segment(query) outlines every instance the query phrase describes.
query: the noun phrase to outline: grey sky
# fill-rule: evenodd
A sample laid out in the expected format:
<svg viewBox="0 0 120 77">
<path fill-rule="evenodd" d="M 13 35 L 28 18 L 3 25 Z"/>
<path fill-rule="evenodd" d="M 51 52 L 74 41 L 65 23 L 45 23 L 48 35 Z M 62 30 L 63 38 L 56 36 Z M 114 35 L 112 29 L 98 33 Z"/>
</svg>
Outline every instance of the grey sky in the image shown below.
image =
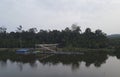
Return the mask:
<svg viewBox="0 0 120 77">
<path fill-rule="evenodd" d="M 77 23 L 81 28 L 83 30 L 88 27 L 90 27 L 93 31 L 96 29 L 102 29 L 105 33 L 109 34 L 116 33 L 120 33 L 120 11 L 120 0 L 0 0 L 0 26 L 4 26 L 8 28 L 8 31 L 15 30 L 17 26 L 22 25 L 23 25 L 23 28 L 26 29 L 33 27 L 37 27 L 39 29 L 58 29 L 60 30 L 65 28 L 66 27 L 70 27 L 73 23 Z"/>
</svg>

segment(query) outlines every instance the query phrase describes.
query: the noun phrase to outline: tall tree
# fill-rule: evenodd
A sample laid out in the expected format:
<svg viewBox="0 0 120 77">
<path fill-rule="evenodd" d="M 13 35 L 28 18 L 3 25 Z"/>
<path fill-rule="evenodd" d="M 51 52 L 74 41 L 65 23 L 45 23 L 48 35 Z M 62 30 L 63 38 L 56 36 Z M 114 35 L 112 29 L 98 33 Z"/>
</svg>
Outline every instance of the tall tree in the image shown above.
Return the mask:
<svg viewBox="0 0 120 77">
<path fill-rule="evenodd" d="M 31 33 L 36 33 L 38 31 L 37 28 L 30 28 L 28 31 Z"/>
<path fill-rule="evenodd" d="M 7 28 L 4 27 L 0 27 L 0 33 L 6 33 Z"/>
<path fill-rule="evenodd" d="M 81 31 L 80 27 L 76 24 L 72 24 L 71 29 L 72 31 L 80 33 Z"/>
<path fill-rule="evenodd" d="M 22 30 L 22 25 L 19 25 L 19 27 L 17 27 L 17 31 L 19 35 L 19 39 L 20 47 L 22 47 L 22 34 L 21 36 Z"/>
</svg>

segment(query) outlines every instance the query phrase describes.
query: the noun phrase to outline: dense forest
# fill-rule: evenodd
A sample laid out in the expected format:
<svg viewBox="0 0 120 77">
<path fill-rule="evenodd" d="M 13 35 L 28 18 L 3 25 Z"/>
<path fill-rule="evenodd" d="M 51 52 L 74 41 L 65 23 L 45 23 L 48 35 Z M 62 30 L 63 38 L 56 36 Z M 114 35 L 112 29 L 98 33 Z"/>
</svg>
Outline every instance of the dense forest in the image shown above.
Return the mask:
<svg viewBox="0 0 120 77">
<path fill-rule="evenodd" d="M 101 31 L 103 30 L 98 29 L 93 32 L 90 28 L 85 28 L 87 29 L 83 32 L 80 27 L 75 24 L 74 24 L 70 27 L 72 28 L 67 27 L 63 30 L 46 30 L 40 29 L 42 30 L 37 30 L 37 28 L 31 28 L 27 30 L 24 30 L 21 25 L 16 28 L 16 31 L 8 32 L 7 33 L 7 28 L 3 27 L 0 27 L 0 47 L 3 48 L 10 48 L 27 47 L 33 47 L 36 45 L 34 44 L 53 43 L 58 43 L 59 45 L 59 47 L 69 47 L 86 48 L 106 48 L 115 43 L 109 42 L 110 40 L 104 32 Z"/>
</svg>

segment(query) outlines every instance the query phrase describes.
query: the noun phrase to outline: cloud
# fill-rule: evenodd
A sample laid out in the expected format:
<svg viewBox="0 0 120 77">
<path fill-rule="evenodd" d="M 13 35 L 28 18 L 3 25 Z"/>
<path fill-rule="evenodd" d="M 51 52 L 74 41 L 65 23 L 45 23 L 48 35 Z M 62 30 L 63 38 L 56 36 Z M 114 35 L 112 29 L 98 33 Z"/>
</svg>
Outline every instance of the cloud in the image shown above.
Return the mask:
<svg viewBox="0 0 120 77">
<path fill-rule="evenodd" d="M 49 28 L 52 29 L 58 28 L 56 29 L 62 29 L 66 27 L 67 26 L 71 26 L 71 24 L 76 23 L 82 27 L 84 30 L 86 27 L 90 27 L 94 30 L 98 28 L 100 28 L 106 32 L 110 34 L 111 33 L 120 33 L 120 32 L 118 29 L 119 25 L 120 25 L 119 21 L 120 19 L 120 0 L 1 0 L 0 3 L 0 25 L 9 25 L 11 26 L 6 26 L 11 30 L 12 30 L 16 28 L 16 26 L 21 25 L 23 25 L 25 29 L 29 28 L 30 27 L 35 27 L 47 29 Z M 35 26 L 30 26 L 32 25 L 37 25 Z M 114 28 L 115 25 L 117 28 Z M 42 26 L 45 25 L 47 26 Z"/>
</svg>

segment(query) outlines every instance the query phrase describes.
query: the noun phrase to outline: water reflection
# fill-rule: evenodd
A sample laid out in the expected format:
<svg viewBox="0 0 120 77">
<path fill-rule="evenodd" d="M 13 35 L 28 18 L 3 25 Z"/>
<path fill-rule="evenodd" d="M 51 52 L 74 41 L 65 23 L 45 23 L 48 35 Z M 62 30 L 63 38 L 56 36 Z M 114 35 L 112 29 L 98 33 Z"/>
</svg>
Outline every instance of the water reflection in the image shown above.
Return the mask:
<svg viewBox="0 0 120 77">
<path fill-rule="evenodd" d="M 120 57 L 120 53 L 116 52 L 108 54 L 109 53 L 86 53 L 83 55 L 53 55 L 46 58 L 44 58 L 42 57 L 50 55 L 48 54 L 30 55 L 19 55 L 14 53 L 8 52 L 1 52 L 0 57 L 0 77 L 41 77 L 51 77 L 55 76 L 60 77 L 110 77 L 112 75 L 113 75 L 112 77 L 120 77 L 119 69 L 116 68 L 120 67 L 120 60 L 119 62 Z"/>
<path fill-rule="evenodd" d="M 87 53 L 83 55 L 54 55 L 47 58 L 41 60 L 40 58 L 43 56 L 45 56 L 44 54 L 38 55 L 40 56 L 36 55 L 20 55 L 13 53 L 12 54 L 8 52 L 9 53 L 4 53 L 0 54 L 0 67 L 5 68 L 7 66 L 7 62 L 8 60 L 12 63 L 16 63 L 16 64 L 19 68 L 20 72 L 21 71 L 23 70 L 23 66 L 26 64 L 27 64 L 32 68 L 37 68 L 38 64 L 38 62 L 39 62 L 44 65 L 57 65 L 61 63 L 63 65 L 70 65 L 72 70 L 76 70 L 80 68 L 81 62 L 84 62 L 86 67 L 90 67 L 91 63 L 92 64 L 96 67 L 100 67 L 103 63 L 105 63 L 108 58 L 108 54 L 104 53 L 105 54 L 101 53 L 102 54 L 94 53 Z"/>
<path fill-rule="evenodd" d="M 92 64 L 96 67 L 100 67 L 103 63 L 105 63 L 108 58 L 107 54 L 87 54 L 83 55 L 56 55 L 52 56 L 49 58 L 47 58 L 41 61 L 40 62 L 44 64 L 48 64 L 57 65 L 57 64 L 62 63 L 64 65 L 71 65 L 71 68 L 74 70 L 81 68 L 80 67 L 81 62 L 84 62 L 87 68 L 88 67 Z"/>
<path fill-rule="evenodd" d="M 5 61 L 0 61 L 0 68 L 5 68 L 7 66 L 7 62 Z"/>
<path fill-rule="evenodd" d="M 120 50 L 118 50 L 114 52 L 114 56 L 116 56 L 118 60 L 119 58 L 120 60 Z"/>
</svg>

